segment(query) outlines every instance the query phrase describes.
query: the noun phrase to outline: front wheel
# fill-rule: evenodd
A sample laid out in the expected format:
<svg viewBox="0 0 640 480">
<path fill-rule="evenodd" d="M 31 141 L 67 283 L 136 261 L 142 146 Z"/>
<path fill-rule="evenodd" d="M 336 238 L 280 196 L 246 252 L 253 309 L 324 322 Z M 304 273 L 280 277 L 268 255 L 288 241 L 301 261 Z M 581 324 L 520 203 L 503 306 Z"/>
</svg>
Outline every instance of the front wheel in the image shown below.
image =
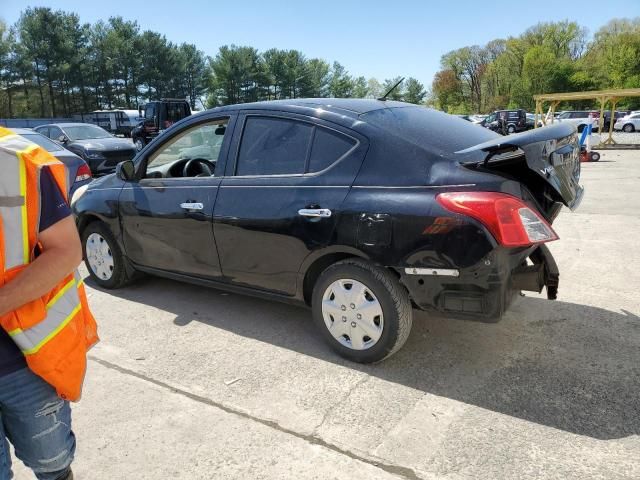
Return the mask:
<svg viewBox="0 0 640 480">
<path fill-rule="evenodd" d="M 634 132 L 635 129 L 633 124 L 627 124 L 623 126 L 623 131 L 627 133 L 631 133 Z"/>
<path fill-rule="evenodd" d="M 407 340 L 412 324 L 412 309 L 408 292 L 390 272 L 358 259 L 352 259 L 336 263 L 325 270 L 317 281 L 313 292 L 312 307 L 314 320 L 328 344 L 343 357 L 359 363 L 370 363 L 380 361 L 397 352 Z"/>
<path fill-rule="evenodd" d="M 516 127 L 513 125 L 509 125 L 507 128 L 507 130 L 508 134 L 512 134 L 516 132 Z"/>
<path fill-rule="evenodd" d="M 119 288 L 130 282 L 131 278 L 126 268 L 124 256 L 114 236 L 105 224 L 98 221 L 89 224 L 82 233 L 82 244 L 85 263 L 92 279 L 102 288 L 113 289 Z"/>
</svg>

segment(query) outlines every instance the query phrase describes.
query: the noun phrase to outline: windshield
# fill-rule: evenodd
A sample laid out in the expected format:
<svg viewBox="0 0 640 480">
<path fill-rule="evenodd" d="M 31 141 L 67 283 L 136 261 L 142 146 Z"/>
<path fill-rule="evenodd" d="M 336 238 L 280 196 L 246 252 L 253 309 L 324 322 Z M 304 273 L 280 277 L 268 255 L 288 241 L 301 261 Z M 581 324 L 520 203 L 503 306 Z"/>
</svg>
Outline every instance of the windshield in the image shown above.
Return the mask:
<svg viewBox="0 0 640 480">
<path fill-rule="evenodd" d="M 72 140 L 82 140 L 91 139 L 108 138 L 112 136 L 105 130 L 97 126 L 93 125 L 83 125 L 81 126 L 76 126 L 64 127 L 65 134 Z"/>
<path fill-rule="evenodd" d="M 30 133 L 28 134 L 20 134 L 21 136 L 34 143 L 35 143 L 49 152 L 60 151 L 64 149 L 54 142 L 40 134 L 36 133 Z"/>
<path fill-rule="evenodd" d="M 384 108 L 372 111 L 361 115 L 361 119 L 381 128 L 405 140 L 421 147 L 448 153 L 452 153 L 496 138 L 497 134 L 487 129 L 454 116 L 435 110 L 417 106 L 412 107 Z"/>
</svg>

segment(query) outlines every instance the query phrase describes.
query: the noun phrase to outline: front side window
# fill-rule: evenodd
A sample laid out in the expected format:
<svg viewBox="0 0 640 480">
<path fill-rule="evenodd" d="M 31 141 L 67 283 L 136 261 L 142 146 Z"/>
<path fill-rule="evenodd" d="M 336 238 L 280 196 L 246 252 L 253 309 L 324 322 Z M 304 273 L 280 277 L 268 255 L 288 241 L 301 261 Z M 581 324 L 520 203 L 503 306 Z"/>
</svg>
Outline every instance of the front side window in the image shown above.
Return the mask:
<svg viewBox="0 0 640 480">
<path fill-rule="evenodd" d="M 64 135 L 63 134 L 62 130 L 60 128 L 56 127 L 50 127 L 49 130 L 49 136 L 51 139 L 58 140 L 60 136 Z"/>
<path fill-rule="evenodd" d="M 174 163 L 180 165 L 191 159 L 198 159 L 213 163 L 215 165 L 219 157 L 229 118 L 225 118 L 190 128 L 174 137 L 153 154 L 150 158 L 147 167 L 147 175 L 155 170 L 168 164 Z"/>
<path fill-rule="evenodd" d="M 248 117 L 245 123 L 238 159 L 236 174 L 239 176 L 304 174 L 305 166 L 313 128 L 310 124 L 282 118 L 266 117 Z"/>
</svg>

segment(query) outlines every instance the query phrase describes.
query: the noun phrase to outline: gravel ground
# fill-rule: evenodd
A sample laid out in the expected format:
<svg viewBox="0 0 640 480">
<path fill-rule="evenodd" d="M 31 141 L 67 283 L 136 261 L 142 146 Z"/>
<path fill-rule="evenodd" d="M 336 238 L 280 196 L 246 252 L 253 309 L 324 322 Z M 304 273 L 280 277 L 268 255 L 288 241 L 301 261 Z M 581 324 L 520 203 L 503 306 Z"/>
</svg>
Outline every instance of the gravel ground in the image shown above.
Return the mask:
<svg viewBox="0 0 640 480">
<path fill-rule="evenodd" d="M 621 144 L 625 144 L 640 145 L 640 131 L 636 131 L 631 133 L 619 132 L 613 132 L 613 139 L 616 143 Z M 608 132 L 604 134 L 604 139 L 608 138 Z"/>
</svg>

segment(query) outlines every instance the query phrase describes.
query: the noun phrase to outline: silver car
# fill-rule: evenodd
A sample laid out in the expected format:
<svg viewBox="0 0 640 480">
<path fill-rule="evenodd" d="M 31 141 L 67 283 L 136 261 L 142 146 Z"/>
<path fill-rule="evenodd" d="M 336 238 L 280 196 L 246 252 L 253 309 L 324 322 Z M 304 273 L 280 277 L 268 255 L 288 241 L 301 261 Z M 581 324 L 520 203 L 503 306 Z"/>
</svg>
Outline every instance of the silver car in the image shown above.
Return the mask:
<svg viewBox="0 0 640 480">
<path fill-rule="evenodd" d="M 614 130 L 619 131 L 623 131 L 629 133 L 640 130 L 640 113 L 633 113 L 617 120 L 614 125 Z"/>
</svg>

